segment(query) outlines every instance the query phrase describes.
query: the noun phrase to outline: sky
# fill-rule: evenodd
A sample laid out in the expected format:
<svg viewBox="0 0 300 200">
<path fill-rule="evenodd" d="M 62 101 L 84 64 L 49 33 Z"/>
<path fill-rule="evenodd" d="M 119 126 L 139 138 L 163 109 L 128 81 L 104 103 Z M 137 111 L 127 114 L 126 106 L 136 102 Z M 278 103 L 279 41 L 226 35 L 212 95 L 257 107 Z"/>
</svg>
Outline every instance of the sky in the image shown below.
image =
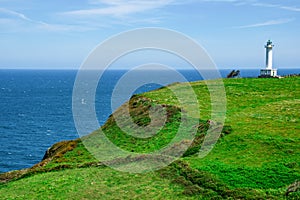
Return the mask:
<svg viewBox="0 0 300 200">
<path fill-rule="evenodd" d="M 159 0 L 155 1 L 145 0 L 131 0 L 127 1 L 119 0 L 50 0 L 0 0 L 0 69 L 14 68 L 69 69 L 78 69 L 89 54 L 99 43 L 116 34 L 133 29 L 147 27 L 157 27 L 171 29 L 182 33 L 192 38 L 204 48 L 220 69 L 225 68 L 233 69 L 246 68 L 260 68 L 265 66 L 265 51 L 264 46 L 269 38 L 274 42 L 274 67 L 279 68 L 300 68 L 300 0 L 294 0 Z"/>
</svg>

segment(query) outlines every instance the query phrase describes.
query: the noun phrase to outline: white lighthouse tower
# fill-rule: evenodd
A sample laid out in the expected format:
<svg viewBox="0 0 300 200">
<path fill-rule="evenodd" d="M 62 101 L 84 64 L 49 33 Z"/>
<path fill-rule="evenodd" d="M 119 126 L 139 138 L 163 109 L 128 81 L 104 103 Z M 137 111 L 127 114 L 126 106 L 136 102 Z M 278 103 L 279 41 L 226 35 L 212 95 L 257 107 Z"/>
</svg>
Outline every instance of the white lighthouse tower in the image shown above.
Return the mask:
<svg viewBox="0 0 300 200">
<path fill-rule="evenodd" d="M 266 69 L 272 69 L 272 63 L 273 65 L 272 61 L 273 57 L 272 52 L 273 54 L 272 50 L 274 46 L 270 40 L 267 42 L 267 45 L 265 45 L 266 51 Z"/>
<path fill-rule="evenodd" d="M 273 69 L 273 54 L 272 50 L 274 46 L 270 40 L 269 39 L 266 45 L 265 44 L 266 52 L 266 67 L 265 69 L 261 69 L 260 72 L 260 76 L 258 77 L 277 77 L 277 69 Z"/>
</svg>

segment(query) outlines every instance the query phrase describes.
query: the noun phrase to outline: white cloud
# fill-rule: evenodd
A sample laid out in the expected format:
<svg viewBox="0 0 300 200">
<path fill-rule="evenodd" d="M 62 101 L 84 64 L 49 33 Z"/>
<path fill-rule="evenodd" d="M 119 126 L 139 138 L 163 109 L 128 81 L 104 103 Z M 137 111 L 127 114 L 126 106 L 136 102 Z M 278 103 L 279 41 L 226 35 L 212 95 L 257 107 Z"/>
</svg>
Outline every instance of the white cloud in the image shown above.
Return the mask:
<svg viewBox="0 0 300 200">
<path fill-rule="evenodd" d="M 234 5 L 245 5 L 250 4 L 254 2 L 256 2 L 256 0 L 201 0 L 202 2 L 215 3 L 230 3 Z"/>
<path fill-rule="evenodd" d="M 239 0 L 203 0 L 201 1 L 208 2 L 221 2 L 224 3 L 222 2 L 228 3 L 239 2 Z"/>
<path fill-rule="evenodd" d="M 278 4 L 274 4 L 262 3 L 253 3 L 252 6 L 266 7 L 273 8 L 281 9 L 291 11 L 300 12 L 300 8 L 295 6 L 286 6 Z"/>
<path fill-rule="evenodd" d="M 173 2 L 170 0 L 163 0 L 155 1 L 145 0 L 137 1 L 133 0 L 129 1 L 119 0 L 111 0 L 113 1 L 105 0 L 93 0 L 89 3 L 96 4 L 100 4 L 97 6 L 103 6 L 99 8 L 85 9 L 77 10 L 65 12 L 62 14 L 73 16 L 80 16 L 80 17 L 84 16 L 105 15 L 109 16 L 120 17 L 132 14 L 138 13 L 155 9 L 163 7 L 168 5 Z"/>
<path fill-rule="evenodd" d="M 0 25 L 4 27 L 5 27 L 5 31 L 8 31 L 8 29 L 13 29 L 16 31 L 22 31 L 31 29 L 31 30 L 35 29 L 36 30 L 57 31 L 84 31 L 92 29 L 84 26 L 75 25 L 57 24 L 45 23 L 47 22 L 35 20 L 28 17 L 25 14 L 11 10 L 4 8 L 0 8 L 0 13 L 5 14 L 7 18 L 0 18 Z"/>
<path fill-rule="evenodd" d="M 236 28 L 253 28 L 267 26 L 277 25 L 289 23 L 290 22 L 295 20 L 293 19 L 279 19 L 277 20 L 270 20 L 265 22 L 252 24 L 248 25 L 246 25 L 235 27 Z"/>
<path fill-rule="evenodd" d="M 298 7 L 284 6 L 282 6 L 279 8 L 291 11 L 300 12 L 300 8 Z"/>
<path fill-rule="evenodd" d="M 26 22 L 28 22 L 32 24 L 40 25 L 44 26 L 49 25 L 51 24 L 44 23 L 46 22 L 34 20 L 26 16 L 25 14 L 11 10 L 4 8 L 0 8 L 0 13 L 6 14 L 8 18 L 9 16 L 11 20 L 16 20 L 14 21 L 20 20 Z"/>
<path fill-rule="evenodd" d="M 127 1 L 123 0 L 89 0 L 90 8 L 88 9 L 81 9 L 63 12 L 58 15 L 62 16 L 69 20 L 78 22 L 79 21 L 85 20 L 86 23 L 81 25 L 88 27 L 99 29 L 99 24 L 106 25 L 113 25 L 118 24 L 124 26 L 130 26 L 138 24 L 158 24 L 169 14 L 164 12 L 159 12 L 159 16 L 152 13 L 154 12 L 161 11 L 160 9 L 166 6 L 171 5 L 179 5 L 184 2 L 181 0 L 160 0 L 156 1 L 148 0 L 131 0 Z M 185 0 L 189 2 L 193 0 L 191 0 Z"/>
<path fill-rule="evenodd" d="M 256 2 L 251 4 L 252 6 L 263 7 L 268 7 L 273 8 L 271 7 L 275 8 L 281 6 L 277 4 L 260 3 Z"/>
<path fill-rule="evenodd" d="M 24 15 L 24 14 L 17 12 L 7 9 L 3 8 L 0 8 L 0 13 L 3 13 L 8 15 L 13 16 L 26 21 L 30 22 L 34 22 L 34 21 Z"/>
<path fill-rule="evenodd" d="M 2 14 L 2 17 L 0 17 L 0 32 L 9 32 L 38 31 L 54 31 L 52 32 L 71 31 L 82 32 L 86 31 L 97 30 L 101 28 L 106 27 L 109 25 L 118 24 L 125 26 L 138 23 L 147 23 L 156 24 L 161 21 L 162 16 L 156 17 L 151 16 L 151 17 L 142 18 L 131 17 L 130 14 L 136 13 L 161 7 L 171 1 L 167 0 L 163 0 L 155 2 L 151 1 L 129 1 L 129 5 L 125 1 L 111 0 L 113 1 L 101 0 L 93 0 L 89 3 L 97 4 L 97 6 L 93 5 L 93 7 L 99 7 L 99 3 L 107 5 L 103 8 L 98 9 L 80 10 L 68 12 L 68 14 L 77 16 L 86 15 L 98 16 L 99 15 L 106 15 L 106 18 L 101 18 L 101 23 L 98 18 L 88 18 L 85 20 L 80 17 L 79 20 L 69 19 L 64 20 L 64 22 L 60 24 L 54 23 L 49 23 L 45 21 L 37 20 L 33 18 L 29 17 L 22 13 L 12 10 L 5 8 L 0 8 L 0 14 Z M 108 18 L 112 15 L 117 16 L 119 20 L 115 20 Z M 71 24 L 66 23 L 68 20 Z"/>
<path fill-rule="evenodd" d="M 232 4 L 240 6 L 245 5 L 249 5 L 253 6 L 262 7 L 275 8 L 280 9 L 297 12 L 300 12 L 300 7 L 292 6 L 288 6 L 280 4 L 262 3 L 260 2 L 262 1 L 254 0 L 201 0 L 204 2 L 211 2 L 228 3 L 234 3 Z"/>
</svg>

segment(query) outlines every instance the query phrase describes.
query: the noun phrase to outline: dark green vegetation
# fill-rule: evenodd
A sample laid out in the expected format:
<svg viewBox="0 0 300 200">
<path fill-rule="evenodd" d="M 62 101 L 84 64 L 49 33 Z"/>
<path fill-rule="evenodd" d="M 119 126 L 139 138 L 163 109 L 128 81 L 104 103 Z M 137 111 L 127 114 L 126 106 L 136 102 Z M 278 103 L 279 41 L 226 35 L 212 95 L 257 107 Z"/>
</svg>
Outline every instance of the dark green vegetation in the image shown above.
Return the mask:
<svg viewBox="0 0 300 200">
<path fill-rule="evenodd" d="M 300 191 L 290 193 L 286 198 L 285 193 L 289 185 L 300 179 L 300 112 L 300 77 L 294 77 L 282 79 L 225 79 L 224 83 L 227 96 L 227 116 L 222 136 L 210 154 L 201 160 L 197 155 L 207 129 L 210 116 L 210 96 L 204 81 L 191 83 L 198 97 L 201 119 L 197 128 L 197 134 L 192 144 L 181 159 L 158 171 L 141 174 L 133 174 L 116 171 L 105 166 L 94 158 L 85 148 L 80 140 L 58 143 L 48 150 L 44 160 L 30 169 L 12 172 L 0 175 L 1 183 L 0 187 L 1 199 L 134 199 L 269 199 L 300 199 Z M 182 118 L 181 113 L 188 108 L 180 107 L 177 99 L 168 87 L 164 88 L 133 97 L 129 103 L 131 117 L 138 126 L 145 127 L 151 122 L 148 111 L 151 106 L 154 110 L 157 105 L 161 105 L 165 108 L 167 115 L 166 124 L 153 138 L 139 139 L 121 132 L 112 116 L 102 128 L 109 139 L 115 144 L 128 151 L 139 152 L 150 152 L 164 147 L 174 136 Z M 171 85 L 185 94 L 187 83 L 183 83 Z M 122 165 L 129 161 L 124 159 L 115 161 Z M 122 107 L 118 111 L 122 117 Z M 97 134 L 96 130 L 90 137 Z M 126 119 L 122 120 L 126 123 Z"/>
</svg>

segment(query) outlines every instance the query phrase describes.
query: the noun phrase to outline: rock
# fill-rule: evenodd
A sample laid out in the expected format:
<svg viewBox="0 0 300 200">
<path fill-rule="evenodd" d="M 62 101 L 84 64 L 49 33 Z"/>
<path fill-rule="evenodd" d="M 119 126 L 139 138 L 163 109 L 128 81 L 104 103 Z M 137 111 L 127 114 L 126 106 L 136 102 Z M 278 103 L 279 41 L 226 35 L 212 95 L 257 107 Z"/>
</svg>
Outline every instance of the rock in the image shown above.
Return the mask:
<svg viewBox="0 0 300 200">
<path fill-rule="evenodd" d="M 290 193 L 300 191 L 300 181 L 296 181 L 288 187 L 285 194 L 287 197 Z"/>
<path fill-rule="evenodd" d="M 73 150 L 76 146 L 78 141 L 76 140 L 72 140 L 70 141 L 65 141 L 59 142 L 55 144 L 46 151 L 44 156 L 42 160 L 45 160 L 49 158 L 56 157 L 54 156 L 61 157 L 65 152 Z"/>
</svg>

